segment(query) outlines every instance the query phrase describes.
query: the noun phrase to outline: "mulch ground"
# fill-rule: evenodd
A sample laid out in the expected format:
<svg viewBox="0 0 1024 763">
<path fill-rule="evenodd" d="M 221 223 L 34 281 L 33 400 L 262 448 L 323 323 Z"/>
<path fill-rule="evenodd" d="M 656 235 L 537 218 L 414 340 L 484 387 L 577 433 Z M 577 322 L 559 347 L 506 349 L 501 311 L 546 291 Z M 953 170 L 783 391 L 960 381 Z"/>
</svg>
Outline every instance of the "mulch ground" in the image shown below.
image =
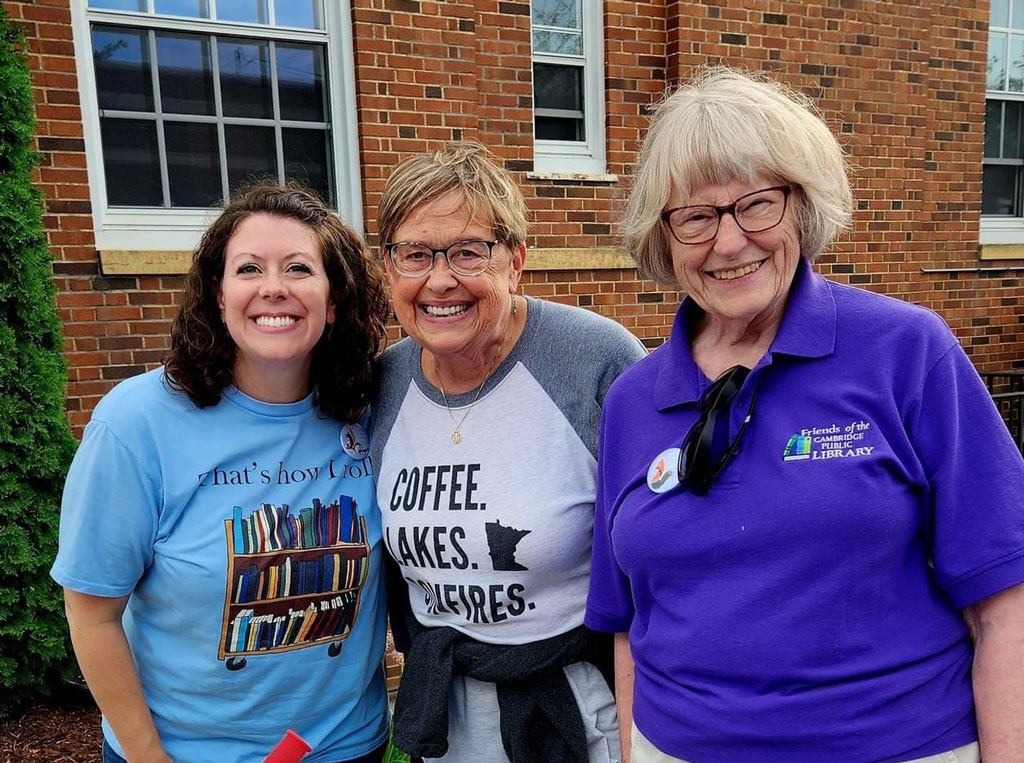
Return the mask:
<svg viewBox="0 0 1024 763">
<path fill-rule="evenodd" d="M 92 704 L 84 703 L 32 707 L 22 718 L 0 722 L 0 763 L 100 763 L 102 740 L 99 711 Z"/>
</svg>

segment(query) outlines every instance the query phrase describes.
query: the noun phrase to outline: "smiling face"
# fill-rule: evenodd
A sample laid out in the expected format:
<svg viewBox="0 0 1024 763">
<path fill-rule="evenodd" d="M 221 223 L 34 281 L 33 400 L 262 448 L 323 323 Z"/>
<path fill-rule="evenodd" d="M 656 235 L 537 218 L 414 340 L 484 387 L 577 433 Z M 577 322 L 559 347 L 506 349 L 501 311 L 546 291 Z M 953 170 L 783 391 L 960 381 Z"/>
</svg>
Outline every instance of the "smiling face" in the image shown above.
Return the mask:
<svg viewBox="0 0 1024 763">
<path fill-rule="evenodd" d="M 723 214 L 715 240 L 695 245 L 682 245 L 666 231 L 665 235 L 670 247 L 675 276 L 680 285 L 705 312 L 710 322 L 744 329 L 752 324 L 762 327 L 776 326 L 781 319 L 787 295 L 800 259 L 799 235 L 795 222 L 795 193 L 779 225 L 759 233 L 744 233 L 731 214 Z M 753 191 L 778 185 L 778 181 L 767 178 L 758 178 L 751 182 L 733 181 L 725 184 L 700 186 L 691 194 L 684 204 L 724 206 Z M 674 189 L 665 207 L 672 208 L 683 204 L 679 192 Z"/>
<path fill-rule="evenodd" d="M 308 393 L 313 350 L 328 324 L 334 321 L 334 307 L 330 299 L 330 288 L 319 243 L 312 228 L 291 218 L 258 213 L 245 218 L 237 227 L 225 249 L 223 278 L 218 299 L 223 320 L 237 348 L 233 372 L 236 386 L 250 396 L 269 402 L 284 402 L 299 399 Z"/>
<path fill-rule="evenodd" d="M 469 363 L 472 367 L 490 364 L 495 349 L 509 330 L 511 299 L 521 276 L 525 252 L 522 246 L 513 250 L 500 242 L 494 246 L 490 265 L 484 273 L 474 276 L 460 276 L 451 271 L 441 254 L 436 256 L 433 267 L 427 274 L 413 278 L 399 276 L 386 256 L 385 265 L 391 286 L 394 311 L 404 330 L 443 365 L 450 363 Z M 397 227 L 393 236 L 395 242 L 420 242 L 439 249 L 463 240 L 494 240 L 494 232 L 488 227 L 473 220 L 460 192 L 452 191 L 413 210 Z"/>
</svg>

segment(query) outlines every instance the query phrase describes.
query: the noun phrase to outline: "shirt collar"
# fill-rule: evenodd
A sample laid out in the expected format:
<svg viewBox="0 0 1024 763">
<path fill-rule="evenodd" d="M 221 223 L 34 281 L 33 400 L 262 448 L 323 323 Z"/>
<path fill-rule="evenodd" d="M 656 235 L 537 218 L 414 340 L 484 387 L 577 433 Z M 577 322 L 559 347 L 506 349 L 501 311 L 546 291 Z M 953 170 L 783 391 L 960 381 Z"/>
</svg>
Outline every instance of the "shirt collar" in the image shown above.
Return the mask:
<svg viewBox="0 0 1024 763">
<path fill-rule="evenodd" d="M 782 320 L 767 356 L 759 362 L 759 366 L 769 364 L 779 355 L 808 358 L 825 357 L 834 351 L 836 328 L 836 308 L 829 284 L 823 277 L 812 270 L 809 262 L 801 256 L 787 299 Z M 655 404 L 659 410 L 697 400 L 706 384 L 701 371 L 692 358 L 689 339 L 691 330 L 701 315 L 701 310 L 690 297 L 686 297 L 677 310 L 668 342 L 657 352 L 661 357 L 661 364 L 656 377 L 654 389 Z"/>
</svg>

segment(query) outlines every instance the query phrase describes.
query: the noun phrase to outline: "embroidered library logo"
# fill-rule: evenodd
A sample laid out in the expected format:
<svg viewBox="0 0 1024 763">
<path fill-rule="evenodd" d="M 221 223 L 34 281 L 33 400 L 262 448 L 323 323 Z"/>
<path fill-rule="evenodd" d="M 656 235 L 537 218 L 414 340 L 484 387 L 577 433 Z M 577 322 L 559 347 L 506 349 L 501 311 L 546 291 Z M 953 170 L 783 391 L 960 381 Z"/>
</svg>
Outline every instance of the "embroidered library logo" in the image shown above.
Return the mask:
<svg viewBox="0 0 1024 763">
<path fill-rule="evenodd" d="M 858 419 L 843 426 L 833 423 L 826 426 L 805 428 L 789 436 L 783 451 L 783 462 L 811 460 L 813 461 L 864 457 L 871 456 L 877 446 L 865 444 L 873 438 L 873 428 L 871 422 Z"/>
<path fill-rule="evenodd" d="M 276 506 L 265 502 L 245 518 L 241 507 L 234 507 L 233 517 L 224 521 L 228 553 L 226 598 L 218 658 L 225 661 L 228 670 L 244 669 L 247 656 L 287 651 L 326 643 L 329 656 L 338 656 L 357 616 L 361 591 L 370 562 L 365 519 L 358 515 L 353 498 L 343 495 L 329 506 L 314 498 L 313 505 L 293 513 L 288 505 Z"/>
</svg>

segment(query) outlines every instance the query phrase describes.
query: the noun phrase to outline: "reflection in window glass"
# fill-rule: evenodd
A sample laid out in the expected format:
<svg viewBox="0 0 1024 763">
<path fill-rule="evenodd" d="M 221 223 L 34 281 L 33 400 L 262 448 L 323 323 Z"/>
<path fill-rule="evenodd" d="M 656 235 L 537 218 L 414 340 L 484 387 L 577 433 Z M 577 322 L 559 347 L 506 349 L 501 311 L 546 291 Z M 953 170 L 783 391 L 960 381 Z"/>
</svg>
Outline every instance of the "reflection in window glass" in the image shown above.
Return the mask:
<svg viewBox="0 0 1024 763">
<path fill-rule="evenodd" d="M 987 100 L 986 105 L 985 123 L 984 158 L 1000 158 L 1002 111 L 1003 101 Z"/>
<path fill-rule="evenodd" d="M 985 165 L 983 169 L 983 185 L 982 214 L 1009 216 L 1014 214 L 1016 203 L 1016 193 L 1018 170 L 1018 166 L 996 165 Z"/>
<path fill-rule="evenodd" d="M 581 0 L 532 0 L 531 5 L 533 26 L 551 26 L 577 29 L 581 29 Z"/>
<path fill-rule="evenodd" d="M 270 118 L 273 110 L 270 66 L 269 45 L 266 41 L 245 40 L 230 38 L 219 38 L 218 53 L 223 114 L 230 117 L 247 117 Z"/>
<path fill-rule="evenodd" d="M 990 26 L 1006 27 L 1009 23 L 1009 0 L 991 0 L 990 7 Z"/>
<path fill-rule="evenodd" d="M 277 181 L 278 173 L 274 129 L 269 127 L 225 125 L 225 135 L 230 194 L 234 194 L 236 189 L 241 185 L 256 179 L 270 178 Z"/>
<path fill-rule="evenodd" d="M 282 44 L 276 46 L 277 73 L 279 93 L 280 113 L 282 119 L 317 121 L 324 121 L 325 105 L 323 46 Z"/>
<path fill-rule="evenodd" d="M 89 0 L 88 4 L 90 8 L 94 8 L 145 12 L 145 0 Z"/>
<path fill-rule="evenodd" d="M 333 207 L 329 169 L 332 165 L 329 142 L 329 133 L 324 130 L 302 129 L 283 129 L 283 138 L 285 169 L 285 178 L 299 180 L 319 195 L 322 200 Z"/>
<path fill-rule="evenodd" d="M 165 122 L 164 129 L 171 202 L 172 207 L 208 207 L 216 205 L 222 198 L 219 152 L 216 125 L 203 123 Z"/>
<path fill-rule="evenodd" d="M 1009 48 L 1008 77 L 1008 81 L 1007 90 L 1015 92 L 1020 92 L 1024 91 L 1024 37 L 1017 35 L 1011 35 Z"/>
<path fill-rule="evenodd" d="M 533 36 L 533 51 L 570 55 L 583 55 L 583 38 L 581 32 L 557 32 L 534 29 Z"/>
<path fill-rule="evenodd" d="M 1004 90 L 1006 75 L 1006 53 L 1007 35 L 1003 33 L 990 33 L 988 44 L 988 57 L 986 86 L 988 90 Z"/>
<path fill-rule="evenodd" d="M 154 9 L 157 14 L 161 14 L 183 16 L 195 18 L 209 18 L 209 5 L 208 0 L 154 0 Z"/>
<path fill-rule="evenodd" d="M 321 4 L 321 0 L 276 0 L 275 7 L 275 20 L 277 25 L 297 27 L 311 29 L 324 29 L 324 24 Z"/>
<path fill-rule="evenodd" d="M 534 63 L 534 102 L 535 108 L 579 111 L 582 118 L 582 87 L 583 71 L 582 67 Z"/>
<path fill-rule="evenodd" d="M 1009 101 L 1004 104 L 1003 127 L 1003 145 L 1002 158 L 1022 158 L 1021 147 L 1021 121 L 1022 103 Z"/>
<path fill-rule="evenodd" d="M 210 57 L 209 38 L 205 36 L 161 32 L 156 35 L 157 60 L 160 83 L 162 111 L 166 113 L 177 113 L 210 115 L 214 113 L 214 97 Z"/>
<path fill-rule="evenodd" d="M 1013 0 L 1012 7 L 1012 14 L 1010 19 L 1009 26 L 1019 29 L 1024 28 L 1024 0 Z"/>
<path fill-rule="evenodd" d="M 101 119 L 101 136 L 108 203 L 113 206 L 161 206 L 163 201 L 155 120 Z"/>
<path fill-rule="evenodd" d="M 146 30 L 130 28 L 94 26 L 92 30 L 92 43 L 99 105 L 101 109 L 153 111 L 152 83 Z"/>
<path fill-rule="evenodd" d="M 217 0 L 216 6 L 217 18 L 221 20 L 265 24 L 269 23 L 267 0 Z"/>
</svg>

